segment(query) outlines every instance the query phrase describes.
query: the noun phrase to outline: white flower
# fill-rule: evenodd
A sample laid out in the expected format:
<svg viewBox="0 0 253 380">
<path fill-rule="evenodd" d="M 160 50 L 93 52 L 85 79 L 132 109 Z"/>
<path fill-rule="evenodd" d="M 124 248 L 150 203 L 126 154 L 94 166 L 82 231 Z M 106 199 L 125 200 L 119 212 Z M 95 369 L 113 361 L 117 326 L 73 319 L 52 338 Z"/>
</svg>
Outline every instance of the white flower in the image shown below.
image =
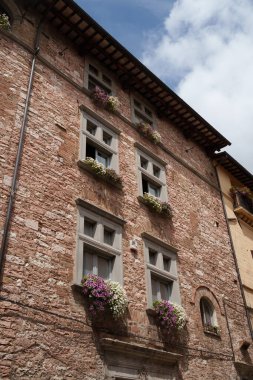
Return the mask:
<svg viewBox="0 0 253 380">
<path fill-rule="evenodd" d="M 11 29 L 10 28 L 10 25 L 9 18 L 6 14 L 2 13 L 4 14 L 0 14 L 0 29 L 7 30 Z"/>
<path fill-rule="evenodd" d="M 128 303 L 128 301 L 127 296 L 125 291 L 119 283 L 109 280 L 107 281 L 106 281 L 109 287 L 113 294 L 113 295 L 109 303 L 109 306 L 111 310 L 113 315 L 115 318 L 119 318 L 123 316 L 126 310 Z"/>
<path fill-rule="evenodd" d="M 161 140 L 161 136 L 159 132 L 155 131 L 152 133 L 152 138 L 155 144 L 159 143 Z"/>
<path fill-rule="evenodd" d="M 178 330 L 179 330 L 183 329 L 186 323 L 186 315 L 185 311 L 183 307 L 177 304 L 173 303 L 172 304 L 174 308 L 174 313 L 176 314 L 177 318 L 176 325 Z"/>
<path fill-rule="evenodd" d="M 160 201 L 155 197 L 147 193 L 144 193 L 143 198 L 147 204 L 149 204 L 153 209 L 159 213 L 163 212 L 162 211 L 162 205 Z"/>
<path fill-rule="evenodd" d="M 107 102 L 108 108 L 112 111 L 113 111 L 117 110 L 120 104 L 120 103 L 117 97 L 113 96 L 109 96 Z"/>
<path fill-rule="evenodd" d="M 107 174 L 106 173 L 106 169 L 102 163 L 100 163 L 92 158 L 91 157 L 87 157 L 84 161 L 86 163 L 98 174 L 103 175 Z"/>
</svg>

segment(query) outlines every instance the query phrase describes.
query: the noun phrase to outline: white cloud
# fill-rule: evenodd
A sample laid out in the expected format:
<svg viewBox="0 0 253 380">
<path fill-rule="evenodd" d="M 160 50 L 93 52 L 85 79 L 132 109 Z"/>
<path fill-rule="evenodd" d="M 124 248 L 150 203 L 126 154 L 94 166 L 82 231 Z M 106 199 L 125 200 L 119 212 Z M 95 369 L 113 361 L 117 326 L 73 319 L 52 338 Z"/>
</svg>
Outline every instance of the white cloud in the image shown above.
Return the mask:
<svg viewBox="0 0 253 380">
<path fill-rule="evenodd" d="M 233 147 L 225 149 L 253 173 L 253 108 L 252 104 L 253 80 L 253 4 L 251 0 L 197 0 L 176 0 L 168 16 L 165 20 L 163 29 L 159 33 L 148 35 L 142 61 L 153 71 L 169 84 L 173 86 L 178 94 L 218 130 L 232 142 Z"/>
</svg>

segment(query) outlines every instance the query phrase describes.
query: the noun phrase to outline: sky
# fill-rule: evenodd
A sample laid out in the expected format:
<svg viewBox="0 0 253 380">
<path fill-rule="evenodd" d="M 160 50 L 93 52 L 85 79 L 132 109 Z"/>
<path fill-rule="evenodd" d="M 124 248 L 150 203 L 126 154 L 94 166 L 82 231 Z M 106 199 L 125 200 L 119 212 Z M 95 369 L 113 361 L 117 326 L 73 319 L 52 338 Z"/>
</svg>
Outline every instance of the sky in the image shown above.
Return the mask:
<svg viewBox="0 0 253 380">
<path fill-rule="evenodd" d="M 137 0 L 77 0 L 78 4 L 115 38 L 150 69 L 215 128 L 231 142 L 233 146 L 224 148 L 229 153 L 248 170 L 253 174 L 253 95 L 253 0 Z"/>
</svg>

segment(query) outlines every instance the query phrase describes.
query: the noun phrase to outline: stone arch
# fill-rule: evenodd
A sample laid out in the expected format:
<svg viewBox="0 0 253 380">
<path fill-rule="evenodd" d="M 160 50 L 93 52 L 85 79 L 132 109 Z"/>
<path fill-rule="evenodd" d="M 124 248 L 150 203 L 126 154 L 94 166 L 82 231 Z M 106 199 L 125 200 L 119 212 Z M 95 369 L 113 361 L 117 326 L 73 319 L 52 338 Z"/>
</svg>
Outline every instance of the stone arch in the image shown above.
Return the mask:
<svg viewBox="0 0 253 380">
<path fill-rule="evenodd" d="M 217 311 L 218 310 L 223 316 L 224 314 L 224 312 L 223 307 L 217 297 L 212 290 L 205 286 L 199 286 L 198 289 L 197 287 L 193 296 L 193 304 L 196 305 L 196 304 L 199 305 L 200 300 L 202 297 L 206 297 L 207 298 L 211 301 Z"/>
</svg>

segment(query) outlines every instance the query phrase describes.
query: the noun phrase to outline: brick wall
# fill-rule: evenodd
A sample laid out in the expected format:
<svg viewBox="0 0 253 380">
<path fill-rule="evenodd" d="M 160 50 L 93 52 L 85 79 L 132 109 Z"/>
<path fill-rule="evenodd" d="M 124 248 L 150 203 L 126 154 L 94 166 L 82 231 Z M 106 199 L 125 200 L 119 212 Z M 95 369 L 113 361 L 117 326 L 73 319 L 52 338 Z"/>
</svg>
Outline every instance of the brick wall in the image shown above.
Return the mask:
<svg viewBox="0 0 253 380">
<path fill-rule="evenodd" d="M 72 46 L 47 24 L 43 28 L 40 54 L 36 65 L 34 81 L 28 116 L 28 124 L 5 263 L 1 296 L 6 301 L 1 301 L 1 362 L 2 378 L 19 379 L 104 379 L 104 353 L 99 344 L 101 338 L 110 337 L 150 347 L 169 350 L 183 355 L 174 379 L 236 379 L 238 375 L 233 362 L 233 350 L 236 360 L 243 360 L 238 343 L 249 335 L 245 317 L 222 206 L 214 169 L 210 159 L 201 148 L 186 138 L 168 120 L 158 119 L 158 127 L 164 146 L 175 154 L 178 159 L 141 136 L 124 118 L 95 106 L 87 92 L 81 90 L 85 67 L 85 58 L 81 58 Z M 77 209 L 75 200 L 81 198 L 125 220 L 122 255 L 124 272 L 124 285 L 130 301 L 127 325 L 117 326 L 109 320 L 103 320 L 93 325 L 87 316 L 82 295 L 72 286 L 76 249 Z M 2 71 L 0 113 L 1 119 L 1 173 L 0 177 L 1 205 L 1 230 L 4 222 L 31 64 L 31 54 L 9 35 L 0 34 L 0 54 Z M 147 315 L 146 267 L 141 235 L 145 231 L 178 249 L 178 267 L 181 299 L 188 316 L 187 333 L 179 342 L 161 333 L 152 316 Z M 76 165 L 79 157 L 81 105 L 84 105 L 119 129 L 119 170 L 123 183 L 123 190 L 110 186 Z M 174 216 L 171 222 L 152 213 L 137 200 L 136 141 L 167 162 L 166 177 L 168 196 Z M 214 304 L 221 332 L 221 338 L 203 333 L 199 304 L 200 296 L 208 296 Z M 12 34 L 32 47 L 37 16 L 28 12 L 21 25 L 13 29 Z M 121 103 L 120 113 L 131 121 L 130 96 L 116 81 L 116 91 Z M 129 248 L 129 242 L 134 236 L 138 241 L 138 250 L 134 254 Z M 181 163 L 181 159 L 197 171 L 201 177 Z M 168 377 L 175 372 L 168 364 Z"/>
</svg>

